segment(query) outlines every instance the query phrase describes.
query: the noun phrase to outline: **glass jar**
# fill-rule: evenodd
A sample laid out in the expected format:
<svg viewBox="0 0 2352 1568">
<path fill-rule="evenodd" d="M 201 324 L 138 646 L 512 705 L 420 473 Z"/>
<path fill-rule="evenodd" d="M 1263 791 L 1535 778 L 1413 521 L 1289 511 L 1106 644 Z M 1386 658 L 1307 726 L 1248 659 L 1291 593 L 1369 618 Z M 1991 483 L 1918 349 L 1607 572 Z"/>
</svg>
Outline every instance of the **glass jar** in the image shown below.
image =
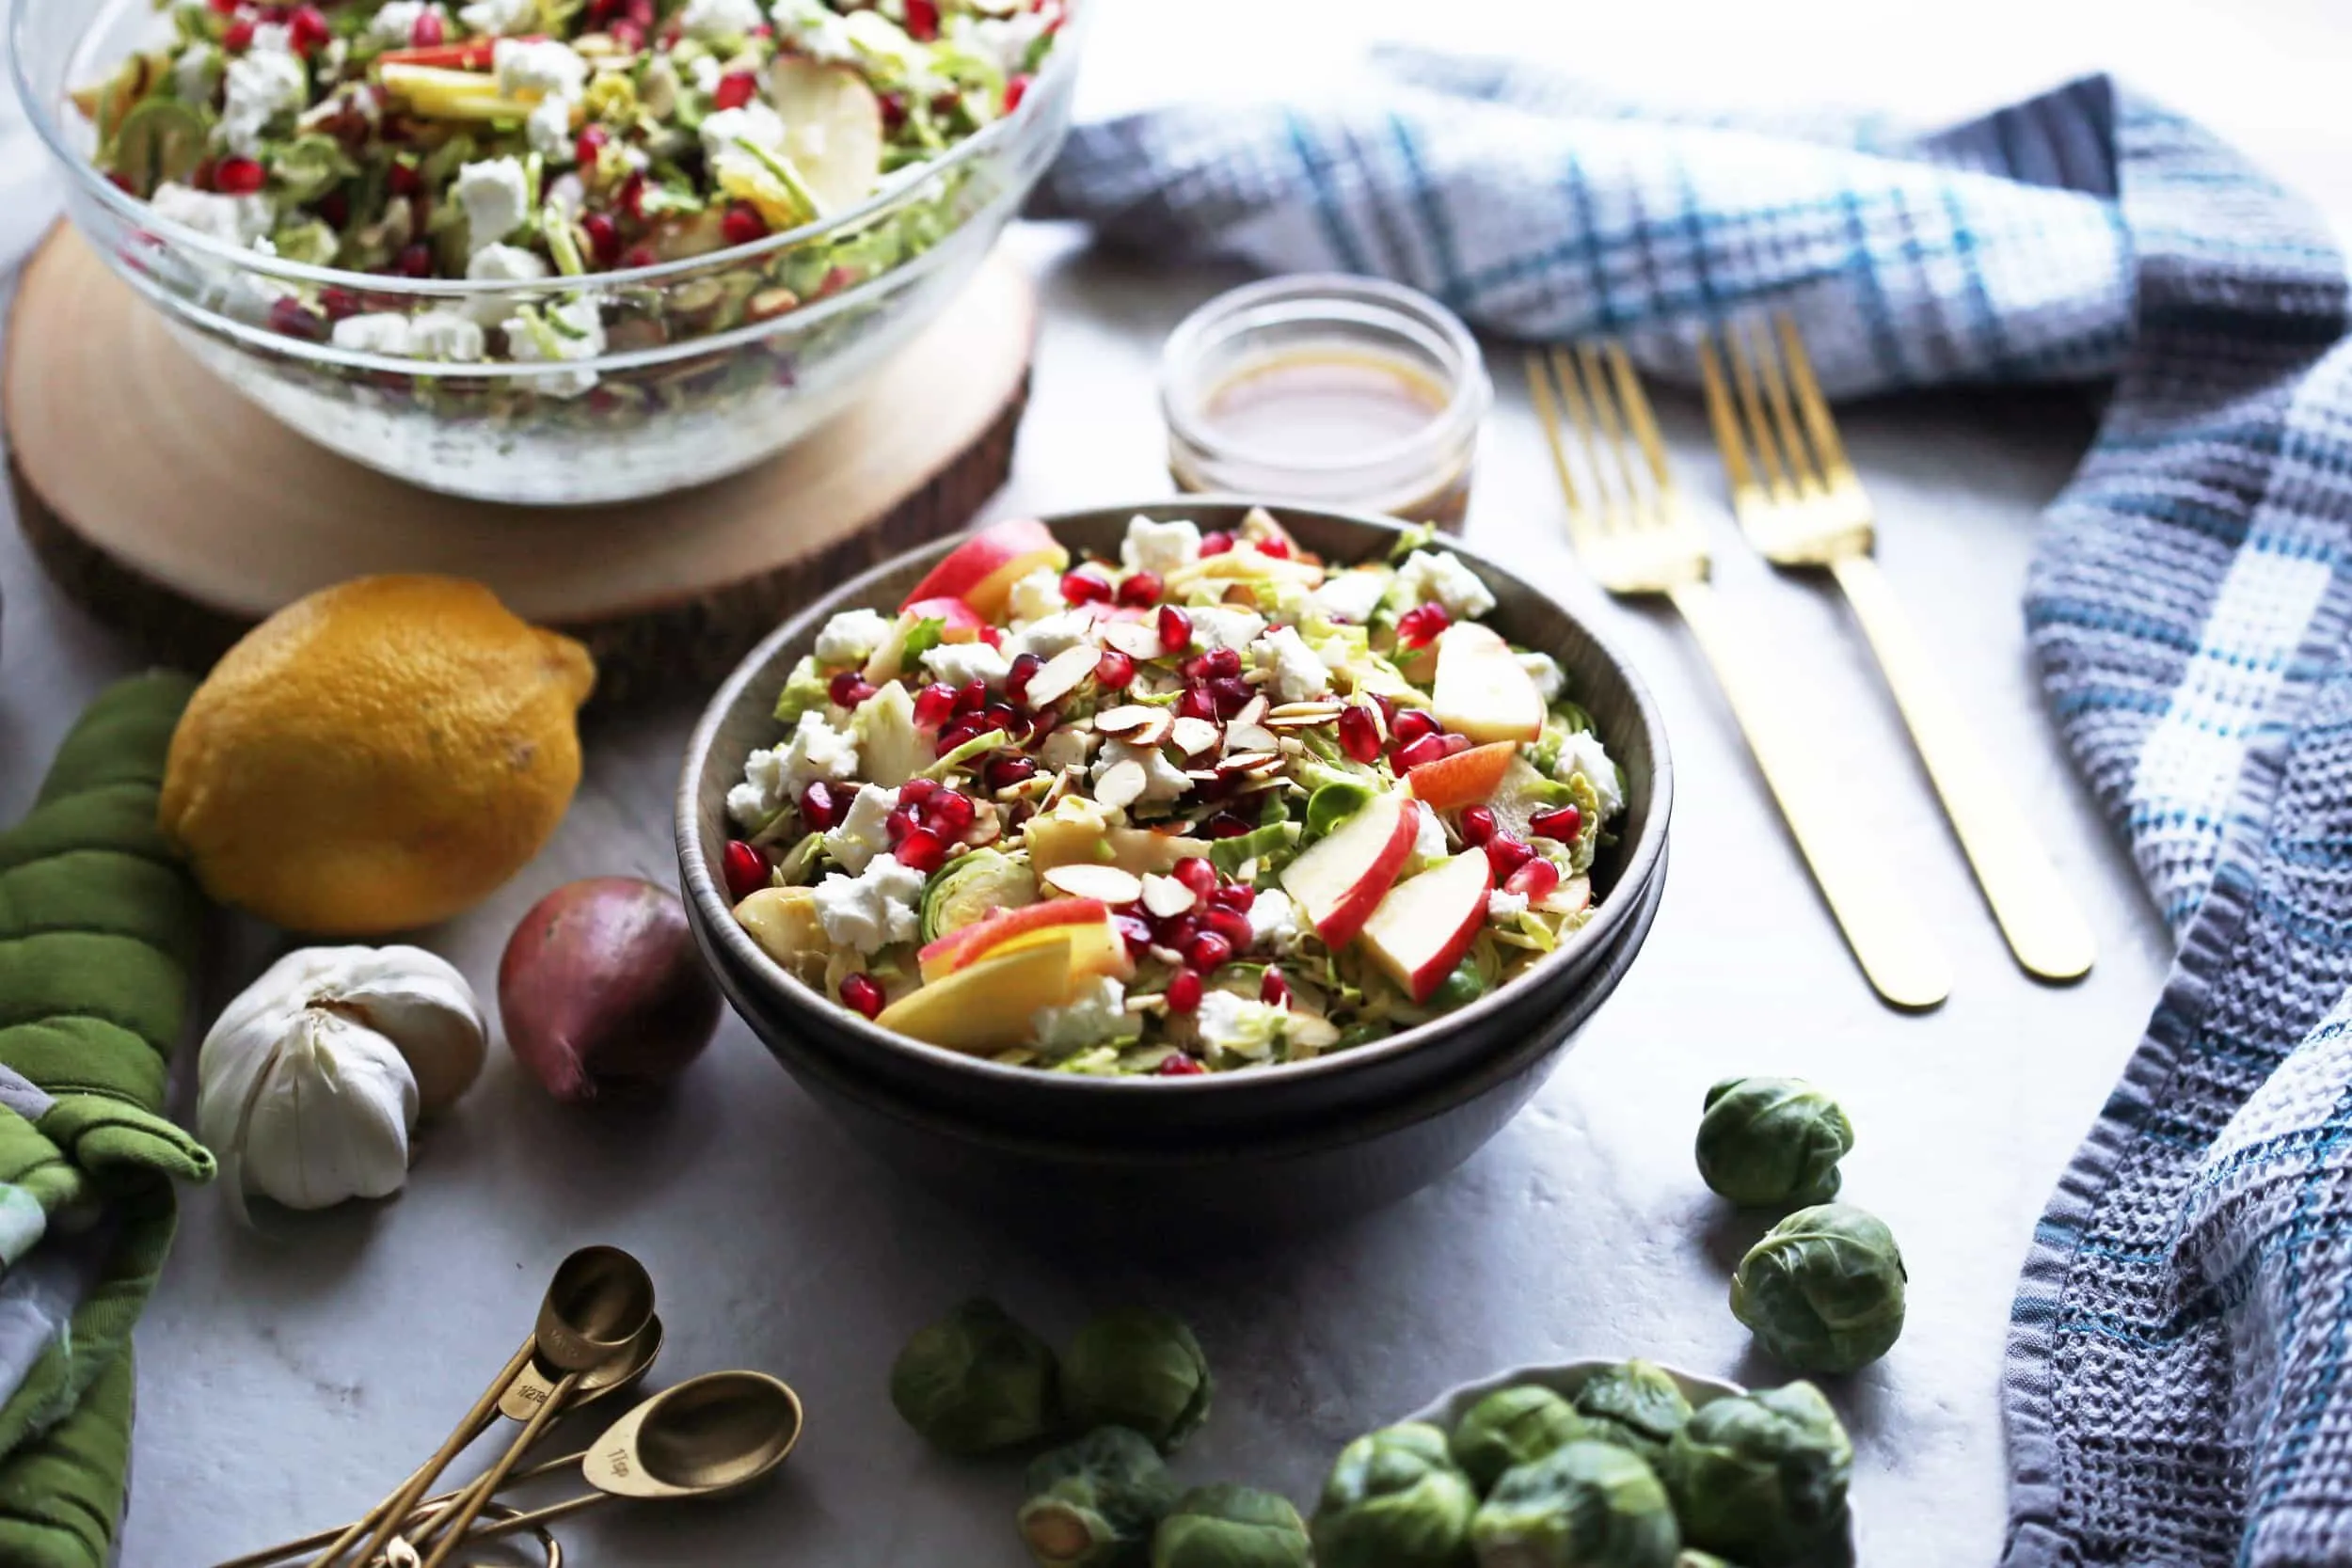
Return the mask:
<svg viewBox="0 0 2352 1568">
<path fill-rule="evenodd" d="M 1199 308 L 1176 328 L 1163 352 L 1161 391 L 1172 477 L 1179 487 L 1376 513 L 1458 531 L 1467 506 L 1477 436 L 1493 392 L 1478 346 L 1463 323 L 1438 302 L 1409 288 L 1375 278 L 1318 274 L 1279 277 L 1236 288 Z"/>
</svg>

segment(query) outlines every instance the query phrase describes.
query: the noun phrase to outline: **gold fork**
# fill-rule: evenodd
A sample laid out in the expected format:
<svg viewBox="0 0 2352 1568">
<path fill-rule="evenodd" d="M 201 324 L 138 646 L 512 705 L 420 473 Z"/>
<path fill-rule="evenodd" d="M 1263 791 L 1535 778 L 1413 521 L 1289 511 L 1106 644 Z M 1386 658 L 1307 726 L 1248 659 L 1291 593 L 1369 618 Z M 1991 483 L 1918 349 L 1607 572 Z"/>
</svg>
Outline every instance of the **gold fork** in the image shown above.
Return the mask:
<svg viewBox="0 0 2352 1568">
<path fill-rule="evenodd" d="M 1779 350 L 1761 321 L 1751 317 L 1724 328 L 1732 372 L 1728 389 L 1711 341 L 1700 339 L 1700 361 L 1710 419 L 1730 481 L 1735 514 L 1756 550 L 1779 565 L 1826 567 L 1845 594 L 1876 656 L 1995 919 L 2021 966 L 2046 980 L 2071 980 L 2086 974 L 2095 959 L 2095 938 L 2012 794 L 1971 728 L 1873 555 L 1873 512 L 1840 441 L 1792 319 L 1783 312 L 1774 316 Z"/>
<path fill-rule="evenodd" d="M 1619 597 L 1659 594 L 1668 598 L 1692 629 L 1814 877 L 1867 978 L 1886 1001 L 1904 1007 L 1932 1007 L 1949 993 L 1949 968 L 1931 932 L 1892 875 L 1885 857 L 1863 838 L 1809 739 L 1783 701 L 1787 687 L 1768 678 L 1769 661 L 1728 620 L 1708 583 L 1709 557 L 1704 539 L 1682 507 L 1646 398 L 1620 344 L 1584 345 L 1527 358 L 1531 394 L 1547 436 L 1566 505 L 1568 533 L 1579 557 L 1602 587 Z M 1561 424 L 1564 404 L 1583 451 L 1590 496 L 1578 484 Z M 1648 473 L 1646 487 L 1638 477 L 1627 436 L 1629 427 Z"/>
</svg>

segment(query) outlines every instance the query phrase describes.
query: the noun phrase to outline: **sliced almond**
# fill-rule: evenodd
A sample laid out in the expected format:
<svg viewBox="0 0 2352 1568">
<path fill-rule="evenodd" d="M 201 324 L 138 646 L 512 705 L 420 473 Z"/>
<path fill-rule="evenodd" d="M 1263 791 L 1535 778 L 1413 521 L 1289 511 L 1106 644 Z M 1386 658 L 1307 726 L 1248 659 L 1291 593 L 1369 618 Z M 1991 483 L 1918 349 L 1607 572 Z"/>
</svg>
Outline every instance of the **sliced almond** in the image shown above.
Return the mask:
<svg viewBox="0 0 2352 1568">
<path fill-rule="evenodd" d="M 1278 705 L 1269 709 L 1269 720 L 1283 720 L 1303 718 L 1312 720 L 1327 720 L 1336 718 L 1345 705 L 1334 700 L 1314 699 Z"/>
<path fill-rule="evenodd" d="M 1072 896 L 1097 899 L 1106 904 L 1117 906 L 1133 902 L 1142 895 L 1142 884 L 1136 875 L 1113 865 L 1073 863 L 1051 868 L 1042 874 L 1041 879 L 1050 886 Z"/>
<path fill-rule="evenodd" d="M 1262 721 L 1269 711 L 1267 701 L 1262 693 L 1254 696 L 1236 713 L 1232 721 L 1239 724 L 1256 724 Z"/>
<path fill-rule="evenodd" d="M 1107 736 L 1126 736 L 1143 728 L 1160 716 L 1160 710 L 1142 705 L 1121 705 L 1094 714 L 1092 724 L 1095 731 Z"/>
<path fill-rule="evenodd" d="M 1264 750 L 1235 754 L 1231 752 L 1223 759 L 1222 769 L 1230 773 L 1257 774 L 1271 772 L 1281 765 L 1283 758 L 1278 750 Z"/>
<path fill-rule="evenodd" d="M 1218 726 L 1208 721 L 1192 717 L 1183 717 L 1172 721 L 1168 737 L 1188 756 L 1198 755 L 1216 746 L 1219 738 Z"/>
<path fill-rule="evenodd" d="M 1175 717 L 1166 709 L 1157 709 L 1148 723 L 1126 737 L 1128 743 L 1140 747 L 1156 747 L 1169 736 Z"/>
<path fill-rule="evenodd" d="M 1098 803 L 1106 807 L 1122 808 L 1139 799 L 1147 786 L 1148 777 L 1142 765 L 1133 760 L 1122 760 L 1108 768 L 1095 784 L 1094 798 Z"/>
<path fill-rule="evenodd" d="M 1186 778 L 1200 783 L 1214 783 L 1221 776 L 1216 768 L 1206 768 L 1204 769 L 1186 769 Z"/>
<path fill-rule="evenodd" d="M 1100 651 L 1089 643 L 1079 643 L 1064 650 L 1046 662 L 1030 677 L 1025 700 L 1031 708 L 1041 708 L 1055 703 L 1073 689 L 1093 672 L 1101 658 Z"/>
<path fill-rule="evenodd" d="M 1167 652 L 1153 625 L 1137 622 L 1114 622 L 1104 625 L 1101 634 L 1104 643 L 1139 661 L 1162 657 Z"/>
<path fill-rule="evenodd" d="M 1186 912 L 1194 907 L 1197 897 L 1193 890 L 1172 877 L 1146 873 L 1141 879 L 1141 897 L 1145 908 L 1156 917 L 1173 917 Z"/>
<path fill-rule="evenodd" d="M 1270 730 L 1257 723 L 1237 719 L 1227 728 L 1225 739 L 1229 760 L 1232 753 L 1273 751 L 1278 746 L 1278 736 Z"/>
</svg>

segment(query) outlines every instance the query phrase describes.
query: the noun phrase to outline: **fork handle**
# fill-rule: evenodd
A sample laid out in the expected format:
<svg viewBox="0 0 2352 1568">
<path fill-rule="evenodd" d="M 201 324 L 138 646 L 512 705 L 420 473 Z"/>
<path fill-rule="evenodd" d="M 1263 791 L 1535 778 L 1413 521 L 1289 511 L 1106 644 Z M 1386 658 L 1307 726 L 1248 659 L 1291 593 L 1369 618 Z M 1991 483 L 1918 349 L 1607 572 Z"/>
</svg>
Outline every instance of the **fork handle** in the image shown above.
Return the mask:
<svg viewBox="0 0 2352 1568">
<path fill-rule="evenodd" d="M 1969 724 L 1888 580 L 1870 555 L 1857 554 L 1833 560 L 1830 567 L 1866 633 L 1991 909 L 2018 962 L 2028 972 L 2046 980 L 2074 980 L 2088 972 L 2095 958 L 2095 938 L 2015 798 Z"/>
<path fill-rule="evenodd" d="M 1755 649 L 1733 627 L 1712 590 L 1702 580 L 1671 589 L 1670 595 L 1701 647 L 1812 874 L 1867 978 L 1883 999 L 1900 1007 L 1924 1008 L 1939 1005 L 1948 994 L 1951 974 L 1941 948 L 1892 873 L 1886 858 L 1865 839 L 1804 732 L 1794 722 L 1780 691 L 1763 678 L 1768 663 L 1752 657 Z"/>
</svg>

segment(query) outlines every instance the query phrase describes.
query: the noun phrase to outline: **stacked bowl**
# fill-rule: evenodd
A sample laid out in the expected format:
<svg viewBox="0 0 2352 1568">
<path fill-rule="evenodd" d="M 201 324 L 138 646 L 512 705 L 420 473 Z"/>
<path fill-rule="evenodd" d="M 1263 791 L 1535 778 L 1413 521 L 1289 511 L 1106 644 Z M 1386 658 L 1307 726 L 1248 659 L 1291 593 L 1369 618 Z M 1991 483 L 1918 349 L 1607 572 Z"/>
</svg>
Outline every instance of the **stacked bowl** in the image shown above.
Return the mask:
<svg viewBox="0 0 2352 1568">
<path fill-rule="evenodd" d="M 1512 641 L 1552 655 L 1626 778 L 1627 810 L 1593 869 L 1597 907 L 1589 924 L 1525 974 L 1472 1004 L 1383 1040 L 1307 1061 L 1181 1079 L 1092 1077 L 999 1065 L 886 1032 L 785 974 L 734 921 L 718 870 L 729 830 L 723 800 L 751 752 L 781 738 L 771 709 L 788 673 L 835 611 L 897 602 L 959 541 L 946 539 L 904 555 L 837 589 L 755 648 L 712 700 L 691 740 L 675 808 L 682 892 L 705 957 L 736 1009 L 804 1089 L 886 1164 L 958 1201 L 1056 1234 L 1236 1236 L 1322 1225 L 1393 1202 L 1460 1164 L 1522 1107 L 1636 958 L 1662 895 L 1672 782 L 1665 739 L 1648 693 L 1620 657 L 1553 599 L 1468 547 L 1448 542 L 1499 601 L 1487 622 Z M 1044 522 L 1068 548 L 1114 557 L 1131 517 L 1190 518 L 1205 529 L 1237 529 L 1248 501 L 1205 498 L 1063 515 Z M 1372 516 L 1274 507 L 1279 520 L 1306 547 L 1340 563 L 1386 558 L 1401 525 Z"/>
</svg>

